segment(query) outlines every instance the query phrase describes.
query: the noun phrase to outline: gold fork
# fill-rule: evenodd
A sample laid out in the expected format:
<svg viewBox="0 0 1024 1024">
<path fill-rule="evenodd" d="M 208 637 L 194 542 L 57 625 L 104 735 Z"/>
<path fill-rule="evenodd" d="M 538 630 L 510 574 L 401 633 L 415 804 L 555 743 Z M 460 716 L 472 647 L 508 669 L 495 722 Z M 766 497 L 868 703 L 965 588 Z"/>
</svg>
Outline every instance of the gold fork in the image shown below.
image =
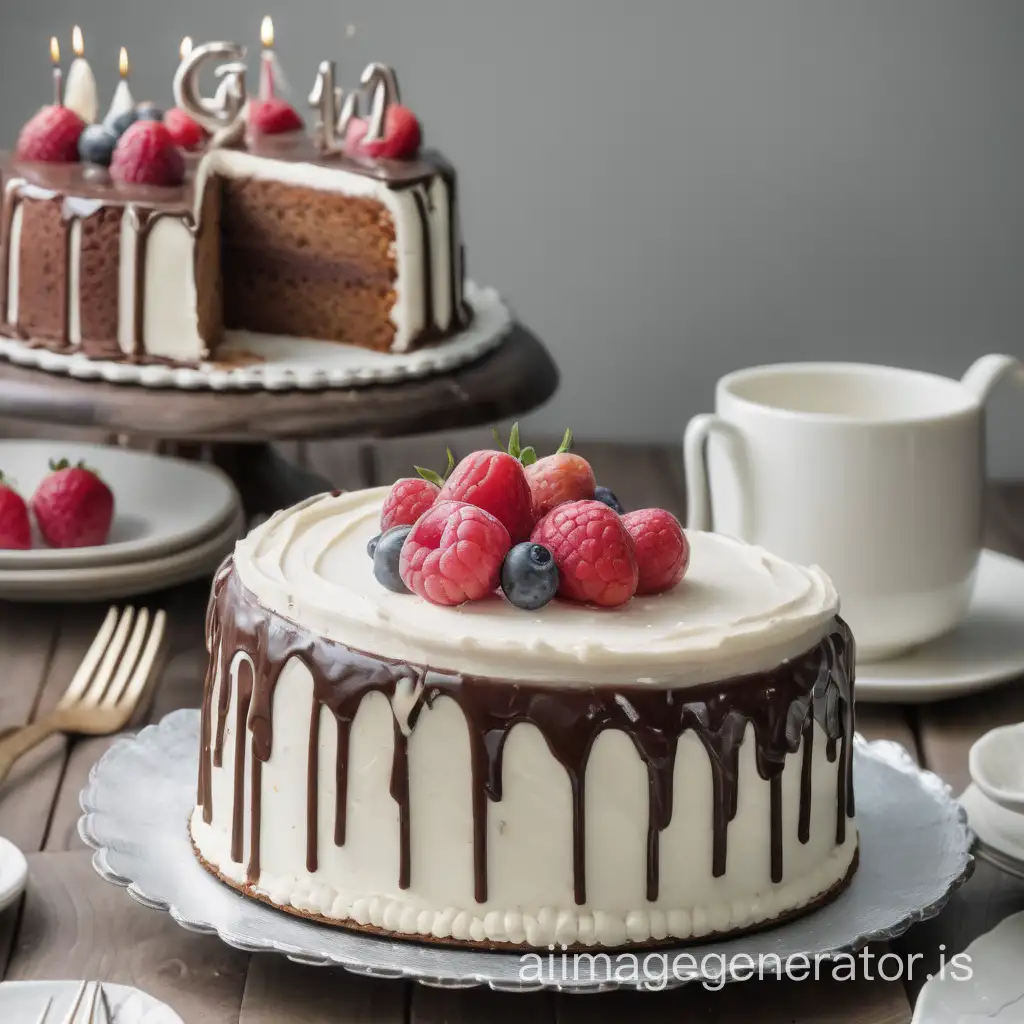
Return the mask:
<svg viewBox="0 0 1024 1024">
<path fill-rule="evenodd" d="M 163 643 L 166 621 L 165 611 L 160 610 L 151 615 L 148 609 L 135 610 L 130 607 L 123 610 L 111 606 L 102 625 L 64 694 L 51 714 L 0 738 L 0 783 L 19 758 L 54 733 L 106 735 L 120 731 L 127 725 L 145 693 Z"/>
</svg>

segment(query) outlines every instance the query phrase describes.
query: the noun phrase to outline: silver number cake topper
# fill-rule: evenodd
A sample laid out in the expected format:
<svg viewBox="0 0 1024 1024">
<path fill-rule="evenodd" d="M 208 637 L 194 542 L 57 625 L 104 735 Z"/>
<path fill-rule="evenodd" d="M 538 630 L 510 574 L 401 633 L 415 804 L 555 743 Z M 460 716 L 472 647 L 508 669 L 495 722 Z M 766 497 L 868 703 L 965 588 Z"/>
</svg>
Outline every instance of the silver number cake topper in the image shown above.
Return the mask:
<svg viewBox="0 0 1024 1024">
<path fill-rule="evenodd" d="M 193 49 L 182 61 L 175 75 L 173 85 L 176 104 L 211 133 L 210 147 L 226 147 L 239 144 L 245 137 L 244 113 L 247 100 L 245 77 L 246 65 L 242 62 L 246 52 L 245 47 L 235 43 L 219 41 L 206 43 Z M 201 96 L 198 78 L 203 65 L 213 59 L 226 61 L 214 70 L 220 81 L 213 99 Z"/>
<path fill-rule="evenodd" d="M 390 67 L 376 62 L 367 66 L 361 77 L 361 89 L 346 91 L 335 85 L 336 67 L 334 61 L 321 61 L 308 103 L 319 113 L 317 129 L 324 149 L 329 152 L 343 151 L 345 137 L 350 121 L 360 115 L 360 95 L 368 96 L 371 106 L 370 119 L 365 137 L 366 141 L 378 141 L 383 138 L 385 116 L 389 105 L 400 102 L 396 75 Z"/>
</svg>

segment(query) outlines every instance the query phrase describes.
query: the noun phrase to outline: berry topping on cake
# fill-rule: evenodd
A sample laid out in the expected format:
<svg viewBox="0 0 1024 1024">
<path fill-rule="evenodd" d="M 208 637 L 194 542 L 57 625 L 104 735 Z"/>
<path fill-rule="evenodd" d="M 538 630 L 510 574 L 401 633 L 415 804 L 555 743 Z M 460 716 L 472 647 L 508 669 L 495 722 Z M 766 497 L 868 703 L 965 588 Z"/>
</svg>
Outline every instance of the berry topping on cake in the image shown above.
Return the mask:
<svg viewBox="0 0 1024 1024">
<path fill-rule="evenodd" d="M 625 514 L 625 510 L 618 498 L 612 490 L 603 486 L 595 486 L 594 498 L 599 501 L 605 504 L 616 512 L 621 515 Z"/>
<path fill-rule="evenodd" d="M 607 607 L 619 606 L 629 601 L 636 591 L 638 580 L 638 567 L 632 539 L 617 514 L 606 505 L 593 499 L 560 504 L 539 522 L 533 532 L 531 540 L 551 550 L 560 574 L 559 595 L 570 600 Z"/>
<path fill-rule="evenodd" d="M 24 550 L 31 548 L 31 531 L 28 511 L 25 501 L 0 472 L 0 549 L 11 550 Z"/>
<path fill-rule="evenodd" d="M 401 577 L 410 590 L 432 603 L 450 606 L 484 598 L 495 590 L 498 584 L 502 566 L 511 544 L 508 532 L 499 520 L 480 507 L 455 500 L 441 500 L 422 516 L 411 529 L 402 549 L 400 567 Z M 375 564 L 380 552 L 379 544 Z"/>
<path fill-rule="evenodd" d="M 295 109 L 283 99 L 275 97 L 263 100 L 258 99 L 250 101 L 248 113 L 248 123 L 251 130 L 255 133 L 267 135 L 280 134 L 300 130 L 304 127 L 304 123 Z"/>
<path fill-rule="evenodd" d="M 86 126 L 79 138 L 78 145 L 78 154 L 82 162 L 93 164 L 105 167 L 109 166 L 118 139 L 107 127 L 101 124 L 91 124 Z"/>
<path fill-rule="evenodd" d="M 398 525 L 411 525 L 435 503 L 445 482 L 454 469 L 455 461 L 452 452 L 447 449 L 448 463 L 444 477 L 426 468 L 415 467 L 418 476 L 397 480 L 386 498 L 382 509 L 381 524 L 382 531 Z"/>
<path fill-rule="evenodd" d="M 43 479 L 32 498 L 32 508 L 43 537 L 50 546 L 60 548 L 74 548 L 102 545 L 108 537 L 114 514 L 114 497 L 110 489 L 95 472 L 81 462 L 73 466 L 66 460 L 50 463 L 51 472 Z"/>
<path fill-rule="evenodd" d="M 690 553 L 689 543 L 679 522 L 671 513 L 662 509 L 644 509 L 625 514 L 621 521 L 633 540 L 639 572 L 637 594 L 656 594 L 672 588 L 681 581 L 688 568 Z"/>
<path fill-rule="evenodd" d="M 595 481 L 593 472 L 588 462 L 582 457 L 571 452 L 573 438 L 571 430 L 566 430 L 562 443 L 556 453 L 545 457 L 527 466 L 525 472 L 531 490 L 534 515 L 538 520 L 558 505 L 568 501 L 591 499 L 595 497 Z"/>
<path fill-rule="evenodd" d="M 152 102 L 142 102 L 136 108 L 137 120 L 156 121 L 164 121 L 165 113 L 158 105 Z"/>
<path fill-rule="evenodd" d="M 345 140 L 345 151 L 351 156 L 378 159 L 408 160 L 414 158 L 419 151 L 422 140 L 422 131 L 418 120 L 409 108 L 399 104 L 391 104 L 387 109 L 384 117 L 383 138 L 375 141 L 367 141 L 368 123 L 362 118 L 353 118 L 349 123 Z"/>
<path fill-rule="evenodd" d="M 187 113 L 179 108 L 173 108 L 164 115 L 163 122 L 175 144 L 180 148 L 187 151 L 192 151 L 200 148 L 208 136 L 207 131 Z"/>
<path fill-rule="evenodd" d="M 16 146 L 16 157 L 21 160 L 54 163 L 77 162 L 79 138 L 85 127 L 85 122 L 75 113 L 65 106 L 51 105 L 44 107 L 26 123 L 21 132 Z"/>
<path fill-rule="evenodd" d="M 120 184 L 139 184 L 161 186 L 172 186 L 181 184 L 185 176 L 184 158 L 167 128 L 159 121 L 140 121 L 131 125 L 120 138 L 115 148 L 110 168 L 111 179 Z"/>
<path fill-rule="evenodd" d="M 400 525 L 386 531 L 372 541 L 373 547 L 372 553 L 374 576 L 381 585 L 397 593 L 408 593 L 409 589 L 403 581 L 400 569 L 400 561 L 404 543 L 412 529 L 410 525 Z"/>
<path fill-rule="evenodd" d="M 109 130 L 119 139 L 139 118 L 138 112 L 135 108 L 131 108 L 123 111 L 104 123 Z"/>
<path fill-rule="evenodd" d="M 532 500 L 522 461 L 507 452 L 483 450 L 469 454 L 459 463 L 440 492 L 438 501 L 452 501 L 472 504 L 496 517 L 505 528 L 514 543 L 528 539 L 533 525 Z"/>
<path fill-rule="evenodd" d="M 501 588 L 507 598 L 514 606 L 526 610 L 536 610 L 550 602 L 555 596 L 559 587 L 559 572 L 552 552 L 545 546 L 531 542 L 523 542 L 513 547 L 506 557 L 501 570 Z"/>
</svg>

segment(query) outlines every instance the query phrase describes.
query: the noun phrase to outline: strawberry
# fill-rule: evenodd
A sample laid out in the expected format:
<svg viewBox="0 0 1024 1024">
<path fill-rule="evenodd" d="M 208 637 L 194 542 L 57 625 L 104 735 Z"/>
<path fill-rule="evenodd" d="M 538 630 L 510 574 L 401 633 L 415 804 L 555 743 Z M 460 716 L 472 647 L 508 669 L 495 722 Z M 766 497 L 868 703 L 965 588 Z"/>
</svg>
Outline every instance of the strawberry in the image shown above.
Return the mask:
<svg viewBox="0 0 1024 1024">
<path fill-rule="evenodd" d="M 497 589 L 503 560 L 512 545 L 507 530 L 493 515 L 474 505 L 444 500 L 437 503 L 415 523 L 402 545 L 399 566 L 401 579 L 410 590 L 432 603 L 449 606 L 483 598 Z"/>
<path fill-rule="evenodd" d="M 534 516 L 538 520 L 559 504 L 569 501 L 594 499 L 596 482 L 589 462 L 570 451 L 573 439 L 571 430 L 566 430 L 562 443 L 555 454 L 542 458 L 526 467 L 525 473 L 531 490 Z"/>
<path fill-rule="evenodd" d="M 411 159 L 417 155 L 422 141 L 421 125 L 410 109 L 400 104 L 390 104 L 384 115 L 383 138 L 376 141 L 364 141 L 369 128 L 366 120 L 352 117 L 346 130 L 345 151 L 352 157 L 386 158 L 399 160 Z"/>
<path fill-rule="evenodd" d="M 44 106 L 26 124 L 21 131 L 16 148 L 16 157 L 21 160 L 60 163 L 78 162 L 78 139 L 86 124 L 74 111 L 59 105 Z"/>
<path fill-rule="evenodd" d="M 264 100 L 258 99 L 250 101 L 247 115 L 249 127 L 254 133 L 269 135 L 301 130 L 304 126 L 302 119 L 294 108 L 283 99 L 275 97 Z"/>
<path fill-rule="evenodd" d="M 523 465 L 517 457 L 506 452 L 482 450 L 470 454 L 461 461 L 442 488 L 438 500 L 464 502 L 474 505 L 496 517 L 508 531 L 513 543 L 517 543 L 528 538 L 533 525 L 532 500 Z"/>
<path fill-rule="evenodd" d="M 396 481 L 383 504 L 381 520 L 381 533 L 385 532 L 395 526 L 414 524 L 436 501 L 445 481 L 450 476 L 455 464 L 453 453 L 447 449 L 448 465 L 444 477 L 428 469 L 416 466 L 417 477 L 402 478 Z"/>
<path fill-rule="evenodd" d="M 638 567 L 633 541 L 618 515 L 606 505 L 596 500 L 583 500 L 560 504 L 537 524 L 530 539 L 533 543 L 543 545 L 551 551 L 560 574 L 559 595 L 570 600 L 607 607 L 619 606 L 629 601 L 636 591 L 638 582 Z"/>
<path fill-rule="evenodd" d="M 51 472 L 41 482 L 31 500 L 31 505 L 41 532 L 47 543 L 53 547 L 66 548 L 97 546 L 106 542 L 112 524 L 114 509 L 114 497 L 110 489 L 94 471 L 81 462 L 72 467 L 67 460 L 49 463 Z"/>
<path fill-rule="evenodd" d="M 31 531 L 28 510 L 24 500 L 0 472 L 0 549 L 11 550 L 24 550 L 31 548 Z"/>
<path fill-rule="evenodd" d="M 162 186 L 172 186 L 181 184 L 186 176 L 184 159 L 169 130 L 160 121 L 138 120 L 127 128 L 115 147 L 110 168 L 110 177 L 119 184 L 140 184 Z"/>
<path fill-rule="evenodd" d="M 208 132 L 187 113 L 179 108 L 172 108 L 166 112 L 163 118 L 163 122 L 174 143 L 180 148 L 187 151 L 193 151 L 199 149 L 208 137 Z"/>
<path fill-rule="evenodd" d="M 625 514 L 621 521 L 634 542 L 639 572 L 637 594 L 656 594 L 675 587 L 682 579 L 688 569 L 690 554 L 689 544 L 679 520 L 669 512 L 662 509 L 644 509 Z"/>
</svg>

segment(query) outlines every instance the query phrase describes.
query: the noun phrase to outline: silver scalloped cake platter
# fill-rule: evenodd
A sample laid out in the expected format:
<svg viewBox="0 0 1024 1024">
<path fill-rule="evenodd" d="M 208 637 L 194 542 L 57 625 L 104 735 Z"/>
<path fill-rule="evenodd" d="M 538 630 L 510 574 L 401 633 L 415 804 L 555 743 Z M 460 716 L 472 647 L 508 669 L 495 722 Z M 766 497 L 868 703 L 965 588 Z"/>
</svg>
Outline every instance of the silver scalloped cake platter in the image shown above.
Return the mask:
<svg viewBox="0 0 1024 1024">
<path fill-rule="evenodd" d="M 495 290 L 466 281 L 464 295 L 474 314 L 468 329 L 441 342 L 406 353 L 381 353 L 341 343 L 229 331 L 218 353 L 226 360 L 193 367 L 95 360 L 80 353 L 57 353 L 44 348 L 31 348 L 15 340 L 0 337 L 0 356 L 15 364 L 87 380 L 161 388 L 225 390 L 317 390 L 399 382 L 450 371 L 482 356 L 502 342 L 513 325 L 513 315 Z"/>
<path fill-rule="evenodd" d="M 210 875 L 195 858 L 187 831 L 187 820 L 194 804 L 199 742 L 199 711 L 182 710 L 113 745 L 95 765 L 81 799 L 80 835 L 96 851 L 92 863 L 103 878 L 126 889 L 142 905 L 170 913 L 181 926 L 200 933 L 213 933 L 232 946 L 252 952 L 277 952 L 299 962 L 319 966 L 335 965 L 360 975 L 412 980 L 440 988 L 485 986 L 504 991 L 527 991 L 545 988 L 589 992 L 652 986 L 645 975 L 617 968 L 618 978 L 603 969 L 536 971 L 536 956 L 527 972 L 520 953 L 464 949 L 395 940 L 323 925 L 282 912 L 239 894 Z M 829 957 L 857 951 L 870 941 L 893 939 L 916 922 L 935 916 L 973 871 L 972 840 L 965 813 L 938 776 L 920 770 L 901 746 L 887 741 L 866 742 L 858 736 L 855 758 L 855 780 L 861 849 L 860 868 L 840 898 L 808 916 L 739 939 L 660 950 L 671 964 L 676 954 L 688 954 L 682 970 L 671 970 L 665 988 L 693 979 L 720 983 L 723 964 L 727 980 L 734 980 L 731 960 L 741 954 L 736 973 L 749 976 L 747 958 L 769 957 L 766 964 L 785 964 L 794 957 Z"/>
</svg>

